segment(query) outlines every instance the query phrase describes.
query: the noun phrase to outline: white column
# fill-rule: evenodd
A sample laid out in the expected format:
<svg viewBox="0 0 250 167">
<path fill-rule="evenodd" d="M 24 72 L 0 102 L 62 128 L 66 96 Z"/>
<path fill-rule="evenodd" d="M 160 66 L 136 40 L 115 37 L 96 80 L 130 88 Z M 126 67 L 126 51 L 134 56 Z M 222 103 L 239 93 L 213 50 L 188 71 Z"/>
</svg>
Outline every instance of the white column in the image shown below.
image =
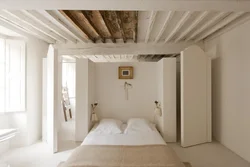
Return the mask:
<svg viewBox="0 0 250 167">
<path fill-rule="evenodd" d="M 88 100 L 88 59 L 76 59 L 76 84 L 75 88 L 76 92 L 75 111 L 75 140 L 78 141 L 83 141 L 87 134 L 88 134 L 89 128 L 88 123 L 89 125 L 89 114 L 88 109 L 89 111 Z"/>
</svg>

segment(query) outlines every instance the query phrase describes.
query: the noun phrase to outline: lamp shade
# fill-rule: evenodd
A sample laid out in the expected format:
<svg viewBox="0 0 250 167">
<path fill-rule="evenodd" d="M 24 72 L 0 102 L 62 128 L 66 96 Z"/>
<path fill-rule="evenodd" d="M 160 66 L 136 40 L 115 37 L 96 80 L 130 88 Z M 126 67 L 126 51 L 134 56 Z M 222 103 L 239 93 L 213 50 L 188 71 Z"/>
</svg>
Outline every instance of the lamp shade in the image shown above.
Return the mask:
<svg viewBox="0 0 250 167">
<path fill-rule="evenodd" d="M 156 107 L 154 110 L 154 114 L 158 116 L 162 116 L 162 112 L 160 107 Z"/>
<path fill-rule="evenodd" d="M 93 112 L 91 118 L 92 123 L 93 122 L 97 122 L 98 120 L 97 114 Z"/>
</svg>

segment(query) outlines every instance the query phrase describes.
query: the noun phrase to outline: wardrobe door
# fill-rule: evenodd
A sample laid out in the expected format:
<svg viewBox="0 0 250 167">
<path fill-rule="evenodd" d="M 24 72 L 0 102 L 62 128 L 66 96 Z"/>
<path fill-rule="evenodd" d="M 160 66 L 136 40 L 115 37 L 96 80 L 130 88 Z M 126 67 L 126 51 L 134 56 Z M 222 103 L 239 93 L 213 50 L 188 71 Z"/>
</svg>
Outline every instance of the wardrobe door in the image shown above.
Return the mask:
<svg viewBox="0 0 250 167">
<path fill-rule="evenodd" d="M 211 99 L 211 76 L 210 72 L 211 68 L 210 63 L 210 59 L 205 55 L 204 51 L 197 46 L 191 46 L 183 51 L 181 54 L 181 116 L 181 145 L 184 147 L 205 143 L 211 141 Z"/>
</svg>

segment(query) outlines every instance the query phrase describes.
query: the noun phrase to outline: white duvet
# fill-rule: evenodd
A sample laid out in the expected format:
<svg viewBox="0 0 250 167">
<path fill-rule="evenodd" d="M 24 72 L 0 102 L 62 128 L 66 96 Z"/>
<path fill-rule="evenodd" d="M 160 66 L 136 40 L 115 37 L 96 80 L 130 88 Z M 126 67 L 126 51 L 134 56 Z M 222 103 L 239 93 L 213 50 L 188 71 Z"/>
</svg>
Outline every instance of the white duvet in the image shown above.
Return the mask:
<svg viewBox="0 0 250 167">
<path fill-rule="evenodd" d="M 160 144 L 158 145 L 166 144 L 165 142 L 157 130 L 149 132 L 131 133 L 127 134 L 121 133 L 123 134 L 102 134 L 96 133 L 92 130 L 86 137 L 83 142 L 82 145 L 151 145 Z"/>
</svg>

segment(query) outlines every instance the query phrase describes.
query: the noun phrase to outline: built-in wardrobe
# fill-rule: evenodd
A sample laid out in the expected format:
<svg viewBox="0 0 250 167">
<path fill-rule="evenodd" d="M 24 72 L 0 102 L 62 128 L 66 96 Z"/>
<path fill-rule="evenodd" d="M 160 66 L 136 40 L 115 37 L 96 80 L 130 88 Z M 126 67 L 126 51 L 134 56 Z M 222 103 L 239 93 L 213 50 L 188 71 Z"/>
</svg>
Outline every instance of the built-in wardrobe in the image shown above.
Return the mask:
<svg viewBox="0 0 250 167">
<path fill-rule="evenodd" d="M 182 147 L 187 147 L 212 141 L 211 128 L 211 60 L 204 52 L 200 47 L 196 46 L 191 46 L 180 53 L 180 55 L 177 59 L 177 92 L 177 138 L 180 142 Z"/>
</svg>

